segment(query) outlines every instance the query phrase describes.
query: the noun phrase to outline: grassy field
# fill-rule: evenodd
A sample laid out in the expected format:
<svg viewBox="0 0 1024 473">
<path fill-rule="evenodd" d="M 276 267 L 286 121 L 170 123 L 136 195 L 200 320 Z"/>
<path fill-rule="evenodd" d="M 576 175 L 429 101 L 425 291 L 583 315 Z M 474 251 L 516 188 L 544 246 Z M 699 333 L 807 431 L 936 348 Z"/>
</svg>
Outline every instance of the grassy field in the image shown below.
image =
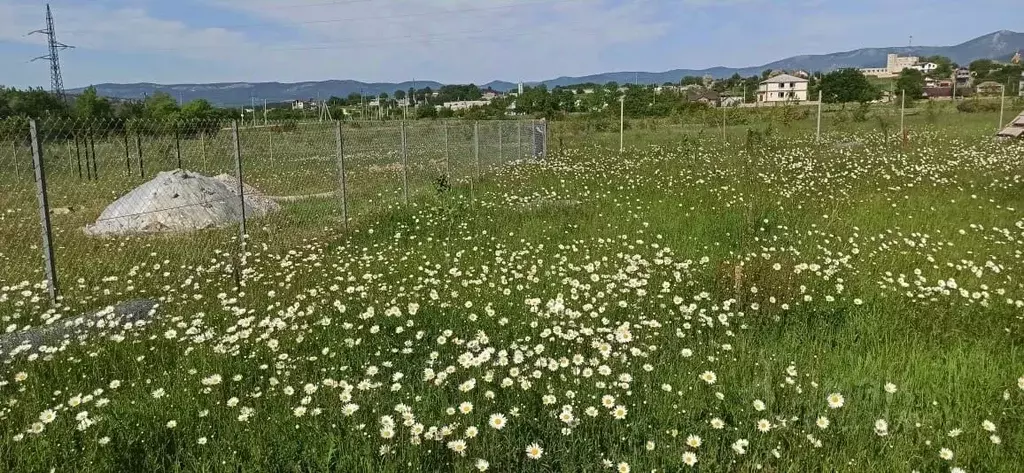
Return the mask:
<svg viewBox="0 0 1024 473">
<path fill-rule="evenodd" d="M 630 124 L 627 153 L 618 154 L 618 133 L 555 123 L 551 157 L 498 168 L 484 179 L 443 192 L 418 191 L 409 206 L 391 204 L 361 213 L 347 233 L 317 220 L 321 231 L 281 240 L 281 245 L 251 245 L 241 292 L 230 276 L 231 256 L 194 242 L 188 255 L 164 238 L 107 243 L 138 249 L 125 269 L 84 257 L 79 263 L 99 266 L 76 284 L 74 300 L 50 309 L 41 285 L 10 277 L 0 288 L 0 312 L 9 333 L 58 322 L 113 301 L 150 297 L 161 302 L 149 324 L 97 326 L 92 337 L 4 354 L 0 416 L 0 470 L 11 471 L 620 471 L 968 471 L 1019 471 L 1024 459 L 1024 315 L 1021 144 L 991 141 L 997 117 L 944 114 L 934 120 L 917 113 L 909 119 L 908 143 L 870 128 L 871 121 L 831 128 L 817 144 L 808 117 L 784 125 L 756 122 L 719 129 L 660 122 Z M 255 182 L 276 193 L 273 174 Z M 292 221 L 267 233 L 292 231 Z M 326 212 L 309 200 L 310 215 Z M 308 172 L 282 165 L 280 172 Z"/>
</svg>

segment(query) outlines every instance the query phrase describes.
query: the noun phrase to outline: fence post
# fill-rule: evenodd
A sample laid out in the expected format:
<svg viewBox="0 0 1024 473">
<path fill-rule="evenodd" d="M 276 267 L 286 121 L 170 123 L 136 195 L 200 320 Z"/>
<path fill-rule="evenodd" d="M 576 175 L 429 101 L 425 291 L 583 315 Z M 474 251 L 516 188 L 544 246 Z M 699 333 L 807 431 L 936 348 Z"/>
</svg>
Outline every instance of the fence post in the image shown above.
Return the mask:
<svg viewBox="0 0 1024 473">
<path fill-rule="evenodd" d="M 91 152 L 93 168 L 93 178 L 98 180 L 98 170 L 97 157 L 95 147 L 95 138 L 90 135 L 89 138 L 89 148 Z"/>
<path fill-rule="evenodd" d="M 180 138 L 179 131 L 177 128 L 177 124 L 175 124 L 174 136 L 175 142 L 175 150 L 177 165 L 177 169 L 182 169 L 182 161 L 180 143 Z"/>
<path fill-rule="evenodd" d="M 240 216 L 239 227 L 239 241 L 240 253 L 238 263 L 234 272 L 237 286 L 241 287 L 241 266 L 245 258 L 247 229 L 246 228 L 246 215 L 244 195 L 243 169 L 237 120 L 232 120 L 232 133 L 234 148 L 234 155 L 236 168 L 237 186 Z"/>
<path fill-rule="evenodd" d="M 12 153 L 15 171 L 15 176 L 20 176 L 20 168 L 18 160 L 18 149 L 16 140 L 11 142 L 12 148 Z"/>
<path fill-rule="evenodd" d="M 548 140 L 549 136 L 548 133 L 548 129 L 549 123 L 546 118 L 541 120 L 543 125 L 542 144 L 542 157 L 546 159 L 548 152 Z"/>
<path fill-rule="evenodd" d="M 31 142 L 39 208 L 43 247 L 44 267 L 47 280 L 47 288 L 51 303 L 56 303 L 58 292 L 58 285 L 52 241 L 52 236 L 47 188 L 45 176 L 43 152 L 38 135 L 37 124 L 35 120 L 30 120 L 30 126 Z"/>
<path fill-rule="evenodd" d="M 498 152 L 499 150 L 498 159 L 498 166 L 502 165 L 504 163 L 503 146 L 503 121 L 499 120 L 498 123 Z"/>
<path fill-rule="evenodd" d="M 901 90 L 901 122 L 900 134 L 903 145 L 907 145 L 906 144 L 905 117 L 905 90 Z"/>
<path fill-rule="evenodd" d="M 521 121 L 517 120 L 516 119 L 517 139 L 517 151 L 515 160 L 519 160 L 522 159 L 523 152 L 522 151 L 522 129 L 523 125 Z"/>
<path fill-rule="evenodd" d="M 445 162 L 445 177 L 451 182 L 450 159 L 449 138 L 449 134 L 448 121 L 443 121 L 444 135 Z"/>
<path fill-rule="evenodd" d="M 476 173 L 476 177 L 479 178 L 481 173 L 480 170 L 480 153 L 479 130 L 479 122 L 474 121 L 474 154 Z"/>
<path fill-rule="evenodd" d="M 406 122 L 403 118 L 401 122 L 401 148 L 402 170 L 403 197 L 405 205 L 409 205 L 408 174 L 408 161 L 407 138 Z"/>
<path fill-rule="evenodd" d="M 82 179 L 83 175 L 82 172 L 81 151 L 80 147 L 79 138 L 77 134 L 72 131 L 75 150 L 76 161 L 77 165 L 77 174 L 79 179 Z"/>
<path fill-rule="evenodd" d="M 818 99 L 817 121 L 816 142 L 820 142 L 821 130 L 822 106 L 822 92 L 823 91 L 819 90 Z"/>
<path fill-rule="evenodd" d="M 125 151 L 125 159 L 127 176 L 131 177 L 131 169 L 130 150 L 128 138 L 128 131 L 125 127 L 123 138 Z"/>
<path fill-rule="evenodd" d="M 269 135 L 270 155 L 270 163 L 273 168 L 274 162 L 274 150 L 273 133 L 273 129 L 269 129 L 268 131 Z"/>
<path fill-rule="evenodd" d="M 336 148 L 336 152 L 337 164 L 339 172 L 340 192 L 342 217 L 344 228 L 348 230 L 347 192 L 346 173 L 344 155 L 344 145 L 341 121 L 339 120 L 335 122 Z"/>
<path fill-rule="evenodd" d="M 200 136 L 201 140 L 201 152 L 203 163 L 204 171 L 208 172 L 207 167 L 207 161 L 205 141 L 205 131 L 206 130 L 202 131 Z"/>
<path fill-rule="evenodd" d="M 143 153 L 141 140 L 141 136 L 137 131 L 136 136 L 136 143 L 138 158 L 138 166 L 140 173 L 140 177 L 144 177 L 144 166 Z"/>
<path fill-rule="evenodd" d="M 239 210 L 242 218 L 239 222 L 239 235 L 242 240 L 242 252 L 245 253 L 246 249 L 246 187 L 244 183 L 242 172 L 242 146 L 239 140 L 239 124 L 238 120 L 231 120 L 231 139 L 234 143 L 234 171 L 238 177 L 239 191 Z"/>
</svg>

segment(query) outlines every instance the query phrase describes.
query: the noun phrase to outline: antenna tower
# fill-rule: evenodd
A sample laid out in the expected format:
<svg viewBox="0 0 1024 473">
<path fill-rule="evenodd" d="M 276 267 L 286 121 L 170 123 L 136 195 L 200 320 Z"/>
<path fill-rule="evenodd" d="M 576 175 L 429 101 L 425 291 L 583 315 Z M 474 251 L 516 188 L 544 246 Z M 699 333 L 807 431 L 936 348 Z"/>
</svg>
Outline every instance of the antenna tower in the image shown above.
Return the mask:
<svg viewBox="0 0 1024 473">
<path fill-rule="evenodd" d="M 50 64 L 51 80 L 51 92 L 60 99 L 63 103 L 67 103 L 67 99 L 63 83 L 59 58 L 59 51 L 72 48 L 74 47 L 57 41 L 52 12 L 49 4 L 46 5 L 46 28 L 42 30 L 31 31 L 29 34 L 45 34 L 48 39 L 49 54 L 35 58 L 31 61 L 44 60 L 49 60 Z"/>
</svg>

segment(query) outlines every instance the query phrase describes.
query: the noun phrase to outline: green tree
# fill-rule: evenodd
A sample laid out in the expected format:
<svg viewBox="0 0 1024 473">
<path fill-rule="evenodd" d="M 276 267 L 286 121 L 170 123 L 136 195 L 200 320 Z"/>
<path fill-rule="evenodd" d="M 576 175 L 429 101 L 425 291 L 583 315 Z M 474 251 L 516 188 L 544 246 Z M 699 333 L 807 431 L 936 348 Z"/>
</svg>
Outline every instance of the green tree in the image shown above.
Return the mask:
<svg viewBox="0 0 1024 473">
<path fill-rule="evenodd" d="M 206 99 L 196 99 L 184 105 L 180 111 L 180 117 L 185 120 L 208 120 L 215 117 L 215 109 Z"/>
<path fill-rule="evenodd" d="M 394 93 L 394 98 L 397 100 L 401 100 L 406 98 L 406 92 L 403 90 L 396 90 Z"/>
<path fill-rule="evenodd" d="M 74 101 L 74 115 L 80 118 L 87 118 L 91 119 L 104 118 L 110 118 L 113 114 L 113 109 L 109 101 L 104 97 L 98 97 L 95 87 L 90 86 L 83 91 Z"/>
<path fill-rule="evenodd" d="M 922 98 L 924 94 L 925 78 L 922 72 L 916 69 L 908 69 L 903 70 L 900 74 L 895 84 L 896 90 L 905 93 L 906 98 L 911 101 Z"/>
<path fill-rule="evenodd" d="M 435 106 L 422 102 L 416 109 L 416 118 L 438 118 L 438 112 Z"/>
<path fill-rule="evenodd" d="M 838 103 L 865 102 L 877 99 L 879 95 L 878 91 L 858 69 L 847 68 L 833 71 L 823 76 L 819 82 L 819 88 L 822 94 L 822 100 L 827 103 Z"/>
<path fill-rule="evenodd" d="M 969 68 L 978 80 L 985 80 L 993 70 L 997 68 L 995 62 L 990 59 L 979 59 L 970 63 Z"/>
<path fill-rule="evenodd" d="M 145 99 L 144 106 L 144 114 L 145 118 L 156 120 L 167 120 L 176 118 L 179 110 L 177 103 L 170 95 L 164 92 L 157 92 Z"/>
<path fill-rule="evenodd" d="M 957 66 L 951 59 L 945 56 L 937 55 L 920 58 L 920 63 L 934 63 L 939 67 L 930 73 L 929 76 L 935 78 L 947 79 L 951 77 L 954 70 Z"/>
<path fill-rule="evenodd" d="M 53 94 L 40 88 L 23 90 L 5 89 L 6 105 L 3 107 L 8 115 L 34 118 L 38 118 L 50 116 L 66 116 L 68 111 L 67 106 Z"/>
</svg>

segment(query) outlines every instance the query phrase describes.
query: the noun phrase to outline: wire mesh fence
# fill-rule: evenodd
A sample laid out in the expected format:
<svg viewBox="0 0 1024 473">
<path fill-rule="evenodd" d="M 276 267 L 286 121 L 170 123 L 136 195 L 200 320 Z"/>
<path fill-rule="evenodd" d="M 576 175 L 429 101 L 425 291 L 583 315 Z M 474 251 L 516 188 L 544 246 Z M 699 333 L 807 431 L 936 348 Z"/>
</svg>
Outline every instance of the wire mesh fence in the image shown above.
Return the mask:
<svg viewBox="0 0 1024 473">
<path fill-rule="evenodd" d="M 45 261 L 52 261 L 62 294 L 88 290 L 94 281 L 154 270 L 136 266 L 150 254 L 172 255 L 178 259 L 165 264 L 192 265 L 198 271 L 222 273 L 244 284 L 246 260 L 267 249 L 287 247 L 336 232 L 371 213 L 400 208 L 434 193 L 438 185 L 471 185 L 511 161 L 544 155 L 547 123 L 530 121 L 302 122 L 288 122 L 240 127 L 236 122 L 215 120 L 189 121 L 48 119 L 36 121 L 37 139 L 33 141 L 28 120 L 12 119 L 0 122 L 0 261 L 0 285 L 46 281 Z M 32 157 L 37 145 L 46 185 L 38 185 Z M 52 258 L 45 250 L 44 214 L 49 221 Z"/>
</svg>

